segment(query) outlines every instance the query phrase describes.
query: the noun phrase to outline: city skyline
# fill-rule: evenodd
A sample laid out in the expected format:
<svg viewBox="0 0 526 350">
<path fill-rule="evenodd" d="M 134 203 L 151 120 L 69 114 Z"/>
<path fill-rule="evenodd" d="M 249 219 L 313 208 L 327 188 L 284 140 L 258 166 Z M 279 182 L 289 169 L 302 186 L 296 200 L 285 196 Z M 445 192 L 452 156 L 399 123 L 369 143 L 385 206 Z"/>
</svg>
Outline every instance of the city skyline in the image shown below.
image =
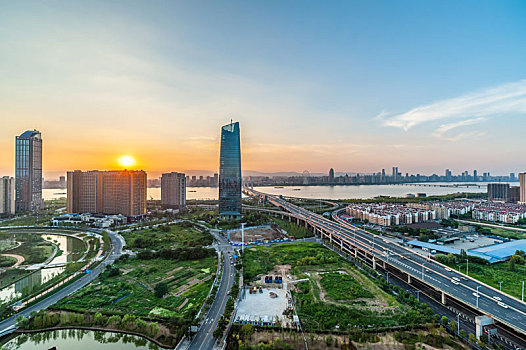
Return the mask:
<svg viewBox="0 0 526 350">
<path fill-rule="evenodd" d="M 2 7 L 0 58 L 2 120 L 10 120 L 0 129 L 0 174 L 14 176 L 13 135 L 36 128 L 46 136 L 44 176 L 57 178 L 67 170 L 116 169 L 119 156 L 130 155 L 138 160 L 134 169 L 142 169 L 156 176 L 166 171 L 206 170 L 215 173 L 219 157 L 217 128 L 231 118 L 241 121 L 246 131 L 242 137 L 244 170 L 269 172 L 286 171 L 327 173 L 328 169 L 366 173 L 394 165 L 411 173 L 441 173 L 446 167 L 457 173 L 472 168 L 497 173 L 519 172 L 526 167 L 521 157 L 526 150 L 522 134 L 526 109 L 526 50 L 521 40 L 526 34 L 526 5 L 516 2 L 408 3 L 396 4 L 387 2 L 361 3 L 336 2 L 330 8 L 319 4 L 302 5 L 277 2 L 255 3 L 233 2 L 227 5 L 203 1 L 146 5 L 142 3 L 64 3 L 59 7 L 44 3 L 9 3 Z"/>
</svg>

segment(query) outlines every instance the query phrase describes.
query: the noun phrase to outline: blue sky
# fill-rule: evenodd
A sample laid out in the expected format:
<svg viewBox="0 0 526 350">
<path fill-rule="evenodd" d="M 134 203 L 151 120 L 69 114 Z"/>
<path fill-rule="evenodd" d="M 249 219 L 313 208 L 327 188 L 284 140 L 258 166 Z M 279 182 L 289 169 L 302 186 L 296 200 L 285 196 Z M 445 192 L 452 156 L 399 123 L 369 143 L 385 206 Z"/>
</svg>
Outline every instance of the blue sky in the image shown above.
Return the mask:
<svg viewBox="0 0 526 350">
<path fill-rule="evenodd" d="M 446 167 L 456 171 L 476 169 L 500 173 L 526 170 L 524 137 L 526 106 L 526 3 L 519 1 L 227 1 L 172 1 L 2 2 L 0 16 L 0 141 L 0 173 L 13 173 L 13 136 L 28 128 L 40 128 L 46 141 L 46 172 L 53 175 L 68 169 L 110 168 L 121 154 L 134 154 L 140 166 L 154 173 L 168 170 L 217 169 L 219 127 L 231 118 L 241 121 L 244 169 L 264 171 L 325 171 L 332 166 L 338 171 L 368 172 L 397 165 L 403 172 L 442 173 Z"/>
</svg>

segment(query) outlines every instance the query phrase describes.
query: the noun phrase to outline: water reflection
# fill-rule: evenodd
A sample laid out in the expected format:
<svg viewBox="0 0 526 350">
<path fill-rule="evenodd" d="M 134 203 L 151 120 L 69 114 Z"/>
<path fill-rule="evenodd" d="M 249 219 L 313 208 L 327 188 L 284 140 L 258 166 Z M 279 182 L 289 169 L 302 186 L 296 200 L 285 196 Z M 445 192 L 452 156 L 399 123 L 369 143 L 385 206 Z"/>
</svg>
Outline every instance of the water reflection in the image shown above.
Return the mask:
<svg viewBox="0 0 526 350">
<path fill-rule="evenodd" d="M 26 350 L 38 348 L 41 349 L 48 349 L 54 346 L 58 349 L 95 350 L 99 349 L 112 350 L 131 349 L 129 348 L 142 349 L 159 350 L 161 348 L 155 344 L 141 337 L 118 333 L 95 331 L 70 329 L 66 330 L 61 330 L 19 335 L 5 343 L 2 347 L 7 350 Z"/>
<path fill-rule="evenodd" d="M 45 241 L 51 242 L 57 245 L 61 252 L 59 252 L 51 262 L 49 262 L 50 265 L 65 264 L 69 262 L 75 261 L 79 259 L 84 253 L 85 247 L 84 243 L 79 239 L 68 236 L 63 235 L 51 234 L 43 234 L 42 237 Z"/>
<path fill-rule="evenodd" d="M 65 271 L 66 267 L 64 265 L 59 267 L 54 267 L 41 269 L 33 272 L 29 275 L 7 286 L 0 290 L 0 302 L 4 303 L 6 301 L 18 299 L 35 291 L 42 285 Z"/>
</svg>

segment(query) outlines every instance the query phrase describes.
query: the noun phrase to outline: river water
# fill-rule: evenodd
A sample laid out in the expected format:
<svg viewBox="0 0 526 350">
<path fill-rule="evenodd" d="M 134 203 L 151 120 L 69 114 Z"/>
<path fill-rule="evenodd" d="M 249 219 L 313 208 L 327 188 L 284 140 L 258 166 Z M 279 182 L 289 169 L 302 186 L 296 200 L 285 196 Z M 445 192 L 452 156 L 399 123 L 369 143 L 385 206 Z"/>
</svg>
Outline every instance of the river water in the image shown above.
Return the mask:
<svg viewBox="0 0 526 350">
<path fill-rule="evenodd" d="M 379 196 L 404 197 L 408 194 L 425 193 L 427 196 L 453 194 L 459 192 L 468 192 L 477 193 L 486 192 L 488 182 L 476 182 L 477 187 L 466 187 L 466 183 L 428 183 L 404 185 L 345 185 L 323 186 L 267 186 L 255 187 L 256 190 L 272 194 L 279 195 L 308 198 L 337 199 L 361 199 L 373 198 Z M 187 199 L 209 199 L 218 200 L 218 187 L 187 187 Z M 62 197 L 67 197 L 64 190 L 43 189 L 43 193 L 44 199 L 54 199 Z M 161 188 L 148 188 L 148 199 L 160 200 L 161 196 Z M 519 182 L 511 182 L 510 186 L 518 186 Z M 451 187 L 455 185 L 459 187 Z"/>
<path fill-rule="evenodd" d="M 117 333 L 96 331 L 78 330 L 70 329 L 72 330 L 61 330 L 27 334 L 20 334 L 5 343 L 2 348 L 6 350 L 22 350 L 49 349 L 54 346 L 59 350 L 73 349 L 78 350 L 97 350 L 101 349 L 108 350 L 122 350 L 129 349 L 152 350 L 159 350 L 163 348 L 141 337 Z"/>
</svg>

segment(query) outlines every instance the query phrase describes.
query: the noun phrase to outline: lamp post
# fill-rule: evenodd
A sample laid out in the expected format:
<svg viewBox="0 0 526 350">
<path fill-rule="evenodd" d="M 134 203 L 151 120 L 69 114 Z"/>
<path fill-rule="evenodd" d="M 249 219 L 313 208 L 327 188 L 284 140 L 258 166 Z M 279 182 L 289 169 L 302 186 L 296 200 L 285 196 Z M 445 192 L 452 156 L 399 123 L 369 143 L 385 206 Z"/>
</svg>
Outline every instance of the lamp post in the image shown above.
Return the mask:
<svg viewBox="0 0 526 350">
<path fill-rule="evenodd" d="M 479 290 L 480 286 L 477 286 L 476 291 L 476 307 L 478 308 L 480 294 L 479 296 Z"/>
<path fill-rule="evenodd" d="M 497 282 L 499 283 L 499 290 L 502 291 L 502 285 L 503 281 L 501 281 Z"/>
<path fill-rule="evenodd" d="M 469 265 L 468 258 L 466 258 L 466 275 L 469 276 Z"/>
<path fill-rule="evenodd" d="M 425 277 L 424 270 L 425 262 L 422 264 L 422 278 L 424 281 Z"/>
<path fill-rule="evenodd" d="M 524 288 L 525 282 L 524 280 L 520 282 L 522 282 L 522 300 L 524 303 Z"/>
<path fill-rule="evenodd" d="M 387 284 L 389 284 L 389 276 L 390 272 L 386 271 L 388 272 L 386 272 Z"/>
</svg>

